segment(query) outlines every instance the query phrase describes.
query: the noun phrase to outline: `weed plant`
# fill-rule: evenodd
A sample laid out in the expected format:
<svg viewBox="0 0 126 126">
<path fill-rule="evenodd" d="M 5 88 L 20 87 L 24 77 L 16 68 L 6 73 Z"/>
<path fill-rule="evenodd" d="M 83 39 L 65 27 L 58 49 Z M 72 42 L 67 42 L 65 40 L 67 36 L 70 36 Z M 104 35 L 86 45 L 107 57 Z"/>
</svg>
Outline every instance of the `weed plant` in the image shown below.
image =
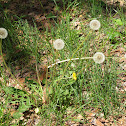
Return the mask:
<svg viewBox="0 0 126 126">
<path fill-rule="evenodd" d="M 8 84 L 9 78 L 6 74 L 4 67 L 0 66 L 0 74 L 2 79 L 0 82 L 0 100 L 1 98 L 0 107 L 0 121 L 1 125 L 7 124 L 8 125 L 12 124 L 12 120 L 16 120 L 14 124 L 22 125 L 26 122 L 19 120 L 27 110 L 38 108 L 40 109 L 37 113 L 41 118 L 38 125 L 51 125 L 55 122 L 55 125 L 65 125 L 65 121 L 78 121 L 73 118 L 73 115 L 81 114 L 85 118 L 83 124 L 88 122 L 85 116 L 85 112 L 94 109 L 99 113 L 104 113 L 104 117 L 107 118 L 111 115 L 115 115 L 115 111 L 119 114 L 121 110 L 120 108 L 122 99 L 122 95 L 116 89 L 119 85 L 117 84 L 118 74 L 118 65 L 114 57 L 105 57 L 105 61 L 100 64 L 95 63 L 93 59 L 93 55 L 97 52 L 103 52 L 104 54 L 104 49 L 107 43 L 108 39 L 113 39 L 116 37 L 114 35 L 118 32 L 120 37 L 122 43 L 125 43 L 122 33 L 121 36 L 118 31 L 113 31 L 119 26 L 124 26 L 125 20 L 120 19 L 112 20 L 115 23 L 113 27 L 110 27 L 106 21 L 106 17 L 103 17 L 102 8 L 103 4 L 101 1 L 100 5 L 94 0 L 90 0 L 90 2 L 85 4 L 81 1 L 70 1 L 66 4 L 64 0 L 62 0 L 64 9 L 62 13 L 60 22 L 54 20 L 55 26 L 51 27 L 51 31 L 49 33 L 48 29 L 42 33 L 39 32 L 35 23 L 33 23 L 34 27 L 30 25 L 27 20 L 23 20 L 21 19 L 16 22 L 10 23 L 8 16 L 4 12 L 5 19 L 5 23 L 0 27 L 5 27 L 8 31 L 9 37 L 4 40 L 4 44 L 10 43 L 13 48 L 13 43 L 17 41 L 16 48 L 20 50 L 20 56 L 25 55 L 24 60 L 27 60 L 24 63 L 29 65 L 30 69 L 35 71 L 37 74 L 37 81 L 25 78 L 25 82 L 30 90 L 30 95 L 26 93 L 26 91 L 9 86 L 4 86 Z M 78 9 L 83 8 L 82 4 L 86 5 L 90 4 L 92 8 L 90 13 L 91 17 L 85 21 L 85 26 L 81 21 L 81 29 L 77 31 L 75 28 L 71 28 L 71 14 L 68 9 L 76 7 Z M 97 33 L 88 27 L 87 23 L 97 17 L 100 22 L 102 27 L 98 30 L 98 35 L 95 34 Z M 51 66 L 46 71 L 46 77 L 40 82 L 40 72 L 39 68 L 42 64 L 43 57 L 47 59 L 47 66 Z M 50 40 L 55 40 L 57 39 L 62 39 L 65 45 L 62 50 L 56 50 L 50 42 Z M 21 60 L 18 55 L 12 60 L 4 60 L 11 64 L 18 63 L 18 58 L 20 62 Z M 100 39 L 99 36 L 103 33 L 109 32 L 110 31 L 107 39 Z M 7 47 L 7 56 L 15 54 L 10 52 L 9 47 Z M 57 59 L 61 61 L 68 59 L 67 61 L 61 62 L 56 64 Z M 44 56 L 41 54 L 44 50 L 48 53 Z M 35 62 L 31 65 L 28 60 L 34 60 Z M 57 1 L 54 1 L 55 5 L 58 7 Z M 79 11 L 75 12 L 75 14 L 78 15 Z M 14 113 L 11 113 L 12 109 L 14 109 Z M 14 75 L 17 73 L 12 70 Z M 17 105 L 17 107 L 13 107 L 13 105 Z M 2 46 L 4 52 L 5 48 Z M 52 67 L 51 64 L 55 64 Z M 42 8 L 44 6 L 41 4 Z M 108 30 L 105 32 L 106 28 Z M 71 60 L 76 58 L 76 60 Z M 42 102 L 45 100 L 45 103 Z"/>
</svg>

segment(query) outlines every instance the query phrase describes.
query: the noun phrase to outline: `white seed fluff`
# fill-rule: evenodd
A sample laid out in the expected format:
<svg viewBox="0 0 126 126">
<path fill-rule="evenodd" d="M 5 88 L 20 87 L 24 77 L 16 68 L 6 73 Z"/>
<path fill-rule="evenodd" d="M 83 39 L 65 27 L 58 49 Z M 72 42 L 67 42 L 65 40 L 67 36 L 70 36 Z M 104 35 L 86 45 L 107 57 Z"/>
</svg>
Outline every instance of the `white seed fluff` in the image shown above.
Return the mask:
<svg viewBox="0 0 126 126">
<path fill-rule="evenodd" d="M 100 22 L 97 20 L 92 20 L 89 25 L 90 25 L 90 28 L 94 30 L 98 30 L 101 26 Z"/>
<path fill-rule="evenodd" d="M 53 45 L 56 50 L 60 50 L 64 48 L 64 44 L 65 45 L 63 40 L 59 39 L 58 39 L 54 41 L 53 44 Z"/>
<path fill-rule="evenodd" d="M 101 52 L 96 52 L 93 57 L 93 59 L 95 63 L 99 63 L 99 64 L 104 62 L 105 58 L 105 55 Z"/>
<path fill-rule="evenodd" d="M 6 29 L 4 28 L 0 28 L 0 37 L 1 39 L 5 39 L 8 35 L 8 33 Z"/>
</svg>

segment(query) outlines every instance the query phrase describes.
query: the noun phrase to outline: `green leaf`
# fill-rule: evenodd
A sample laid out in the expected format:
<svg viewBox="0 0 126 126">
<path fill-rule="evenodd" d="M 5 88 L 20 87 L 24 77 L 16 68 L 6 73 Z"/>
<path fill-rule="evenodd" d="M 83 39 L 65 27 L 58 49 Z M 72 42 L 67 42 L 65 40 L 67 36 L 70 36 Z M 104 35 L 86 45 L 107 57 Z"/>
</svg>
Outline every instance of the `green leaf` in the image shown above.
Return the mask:
<svg viewBox="0 0 126 126">
<path fill-rule="evenodd" d="M 66 89 L 63 94 L 66 95 L 70 94 L 69 93 L 69 90 L 67 89 Z"/>
<path fill-rule="evenodd" d="M 121 25 L 119 26 L 123 25 L 123 21 L 122 23 L 121 19 L 115 19 L 116 26 L 117 25 Z"/>
<path fill-rule="evenodd" d="M 16 112 L 13 114 L 13 118 L 18 119 L 22 116 L 21 112 Z"/>
<path fill-rule="evenodd" d="M 120 36 L 120 33 L 116 31 L 110 34 L 109 35 L 109 39 L 114 39 L 116 37 Z"/>
<path fill-rule="evenodd" d="M 2 117 L 3 113 L 3 108 L 0 107 L 0 119 Z"/>
</svg>

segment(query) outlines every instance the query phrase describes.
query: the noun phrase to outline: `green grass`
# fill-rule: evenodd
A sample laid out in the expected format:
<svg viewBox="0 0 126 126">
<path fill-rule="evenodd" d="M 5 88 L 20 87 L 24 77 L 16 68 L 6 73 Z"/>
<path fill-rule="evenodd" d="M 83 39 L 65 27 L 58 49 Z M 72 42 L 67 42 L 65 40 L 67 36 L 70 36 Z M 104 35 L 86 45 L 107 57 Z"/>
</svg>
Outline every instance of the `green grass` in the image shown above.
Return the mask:
<svg viewBox="0 0 126 126">
<path fill-rule="evenodd" d="M 33 26 L 29 24 L 27 20 L 20 19 L 17 21 L 11 22 L 8 15 L 3 11 L 3 15 L 4 25 L 1 21 L 2 26 L 8 30 L 9 35 L 7 39 L 3 40 L 3 52 L 6 53 L 6 61 L 7 65 L 11 68 L 12 73 L 15 75 L 17 74 L 15 70 L 16 66 L 19 66 L 23 70 L 27 68 L 37 73 L 37 77 L 38 81 L 34 80 L 25 79 L 25 83 L 30 90 L 30 94 L 23 90 L 5 86 L 9 82 L 9 77 L 6 72 L 4 67 L 0 67 L 0 74 L 3 79 L 0 83 L 0 98 L 3 98 L 3 100 L 0 104 L 0 125 L 8 125 L 12 124 L 12 119 L 17 119 L 15 123 L 16 124 L 24 125 L 24 120 L 20 120 L 21 115 L 32 109 L 39 108 L 38 114 L 41 118 L 38 126 L 45 125 L 52 125 L 53 123 L 56 125 L 65 125 L 65 121 L 71 120 L 78 121 L 72 116 L 74 115 L 81 114 L 84 118 L 84 123 L 88 123 L 85 112 L 94 109 L 99 113 L 104 113 L 104 118 L 108 118 L 112 115 L 115 119 L 120 114 L 122 105 L 123 94 L 117 92 L 116 87 L 120 87 L 117 83 L 118 75 L 119 72 L 125 72 L 122 70 L 118 70 L 118 62 L 112 58 L 107 58 L 103 64 L 97 64 L 91 59 L 76 60 L 67 62 L 60 63 L 60 65 L 56 65 L 48 69 L 46 76 L 42 82 L 43 87 L 39 79 L 39 74 L 42 72 L 39 70 L 42 66 L 44 60 L 47 59 L 47 64 L 48 66 L 55 62 L 56 59 L 62 60 L 74 58 L 91 57 L 93 56 L 95 52 L 102 52 L 104 53 L 106 45 L 112 45 L 112 49 L 117 47 L 121 43 L 125 44 L 125 33 L 124 29 L 120 32 L 124 33 L 122 34 L 118 31 L 118 27 L 124 27 L 126 23 L 122 10 L 118 9 L 118 13 L 115 13 L 121 15 L 119 20 L 115 19 L 113 15 L 109 10 L 104 14 L 105 9 L 102 8 L 107 6 L 101 2 L 100 3 L 94 0 L 91 0 L 88 2 L 79 1 L 75 0 L 74 2 L 70 1 L 66 4 L 64 0 L 62 5 L 58 5 L 57 1 L 54 2 L 57 8 L 62 10 L 61 15 L 55 21 L 52 16 L 54 23 L 50 31 L 47 29 L 41 33 L 38 30 L 36 25 L 33 19 Z M 92 31 L 89 27 L 89 22 L 96 17 L 100 21 L 102 26 L 98 32 L 97 36 L 95 31 Z M 58 51 L 54 50 L 53 46 L 50 42 L 50 40 L 55 40 L 60 38 L 64 40 L 65 46 L 63 50 Z M 72 28 L 71 23 L 71 18 L 74 18 L 75 21 L 80 21 L 81 29 Z M 82 11 L 85 7 L 89 11 L 83 17 L 87 19 L 79 18 L 77 17 L 82 14 Z M 46 89 L 46 96 L 47 94 L 46 104 L 43 104 L 43 92 L 44 86 Z M 11 111 L 14 104 L 18 104 L 15 113 L 11 115 Z M 74 71 L 77 75 L 77 80 L 73 80 L 71 76 Z M 71 67 L 71 63 L 75 63 L 75 67 Z M 104 33 L 106 37 L 101 37 L 99 36 Z M 74 12 L 75 17 L 70 16 Z M 43 51 L 46 51 L 46 55 L 43 55 Z M 108 56 L 112 57 L 111 52 Z M 31 65 L 30 61 L 34 61 Z M 68 115 L 68 110 L 71 111 Z M 48 74 L 50 77 L 47 79 Z M 108 18 L 111 19 L 108 22 Z M 113 40 L 115 42 L 113 45 Z M 72 12 L 71 10 L 75 10 Z"/>
</svg>

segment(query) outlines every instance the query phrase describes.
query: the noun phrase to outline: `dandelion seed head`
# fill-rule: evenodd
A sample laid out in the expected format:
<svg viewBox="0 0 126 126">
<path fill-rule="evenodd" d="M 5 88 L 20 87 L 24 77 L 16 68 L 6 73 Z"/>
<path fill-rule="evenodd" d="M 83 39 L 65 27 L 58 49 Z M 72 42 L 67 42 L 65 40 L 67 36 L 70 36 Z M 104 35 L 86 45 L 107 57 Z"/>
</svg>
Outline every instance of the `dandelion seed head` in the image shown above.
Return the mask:
<svg viewBox="0 0 126 126">
<path fill-rule="evenodd" d="M 65 45 L 63 40 L 59 39 L 58 39 L 54 41 L 53 44 L 53 45 L 56 50 L 60 50 L 64 48 L 64 44 Z"/>
<path fill-rule="evenodd" d="M 90 25 L 90 28 L 94 30 L 98 30 L 101 26 L 100 22 L 97 20 L 92 20 L 89 25 Z"/>
<path fill-rule="evenodd" d="M 0 37 L 1 39 L 5 39 L 8 35 L 8 33 L 6 29 L 4 28 L 0 28 Z"/>
<path fill-rule="evenodd" d="M 99 64 L 104 62 L 105 58 L 105 55 L 101 52 L 96 52 L 93 57 L 93 59 L 95 63 L 99 63 Z"/>
</svg>

